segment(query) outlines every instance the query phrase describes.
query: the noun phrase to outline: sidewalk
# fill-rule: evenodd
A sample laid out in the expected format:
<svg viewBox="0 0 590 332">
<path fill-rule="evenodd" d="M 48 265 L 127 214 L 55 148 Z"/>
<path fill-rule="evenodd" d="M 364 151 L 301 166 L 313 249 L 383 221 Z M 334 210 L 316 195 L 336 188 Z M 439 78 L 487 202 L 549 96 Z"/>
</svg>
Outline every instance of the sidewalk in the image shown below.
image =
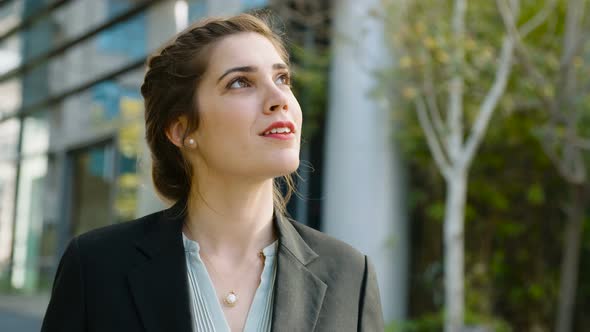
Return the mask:
<svg viewBox="0 0 590 332">
<path fill-rule="evenodd" d="M 49 294 L 23 295 L 10 295 L 0 294 L 0 310 L 4 312 L 10 312 L 19 313 L 19 314 L 33 317 L 42 318 L 49 302 Z"/>
<path fill-rule="evenodd" d="M 0 309 L 0 331 L 7 332 L 40 332 L 42 320 L 40 318 L 23 315 L 11 312 L 6 312 Z"/>
<path fill-rule="evenodd" d="M 39 332 L 42 320 L 49 298 L 49 294 L 35 295 L 6 295 L 0 294 L 0 331 L 13 332 Z"/>
</svg>

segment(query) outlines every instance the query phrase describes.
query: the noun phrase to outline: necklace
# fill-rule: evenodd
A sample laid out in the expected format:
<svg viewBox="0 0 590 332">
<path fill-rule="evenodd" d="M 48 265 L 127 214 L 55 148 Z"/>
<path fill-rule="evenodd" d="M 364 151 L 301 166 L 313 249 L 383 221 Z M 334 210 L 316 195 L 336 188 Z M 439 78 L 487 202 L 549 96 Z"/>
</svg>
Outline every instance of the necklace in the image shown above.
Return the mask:
<svg viewBox="0 0 590 332">
<path fill-rule="evenodd" d="M 237 292 L 233 289 L 230 289 L 223 297 L 223 304 L 227 306 L 228 307 L 234 307 L 237 303 L 239 299 Z M 221 275 L 216 269 L 213 263 L 204 255 L 200 255 L 200 256 L 203 260 L 203 261 L 207 263 L 206 266 L 209 266 L 214 274 L 218 276 L 222 276 Z M 259 251 L 258 255 L 261 259 L 265 259 L 264 253 L 261 251 Z"/>
<path fill-rule="evenodd" d="M 233 307 L 238 303 L 239 298 L 235 290 L 230 289 L 230 291 L 225 293 L 223 297 L 223 304 L 228 307 Z M 208 263 L 204 266 L 209 266 L 214 274 L 218 276 L 222 276 L 215 268 L 214 264 L 204 255 L 200 254 L 199 256 L 203 259 L 203 263 Z M 258 256 L 264 261 L 266 257 L 265 256 L 263 251 L 259 249 Z M 192 231 L 189 225 L 185 221 L 185 224 L 190 234 L 192 235 Z"/>
</svg>

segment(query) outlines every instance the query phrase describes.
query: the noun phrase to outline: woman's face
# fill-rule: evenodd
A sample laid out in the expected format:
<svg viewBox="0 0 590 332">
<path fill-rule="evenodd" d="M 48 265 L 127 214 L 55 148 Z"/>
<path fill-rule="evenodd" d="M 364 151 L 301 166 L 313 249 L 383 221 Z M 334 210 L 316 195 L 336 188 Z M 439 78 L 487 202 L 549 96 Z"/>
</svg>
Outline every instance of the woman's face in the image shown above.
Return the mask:
<svg viewBox="0 0 590 332">
<path fill-rule="evenodd" d="M 254 178 L 272 178 L 288 174 L 296 170 L 299 164 L 300 139 L 302 120 L 302 113 L 299 105 L 291 90 L 289 69 L 271 42 L 265 37 L 256 33 L 241 33 L 224 38 L 212 47 L 207 70 L 197 90 L 197 99 L 200 122 L 197 130 L 191 137 L 195 138 L 197 146 L 188 157 L 200 164 L 204 163 L 211 170 L 228 175 L 248 176 Z M 274 127 L 278 127 L 276 133 L 268 133 Z"/>
</svg>

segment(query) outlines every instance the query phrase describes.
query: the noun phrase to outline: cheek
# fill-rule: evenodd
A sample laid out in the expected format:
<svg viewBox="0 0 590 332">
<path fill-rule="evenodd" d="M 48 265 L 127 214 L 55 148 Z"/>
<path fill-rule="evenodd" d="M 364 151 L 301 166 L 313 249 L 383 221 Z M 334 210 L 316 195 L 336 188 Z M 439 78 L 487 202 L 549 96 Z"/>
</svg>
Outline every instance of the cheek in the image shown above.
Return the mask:
<svg viewBox="0 0 590 332">
<path fill-rule="evenodd" d="M 201 113 L 202 127 L 202 135 L 205 142 L 217 151 L 210 151 L 213 153 L 237 153 L 245 149 L 252 138 L 254 131 L 252 127 L 256 116 L 252 111 L 253 107 L 250 107 L 248 103 L 241 102 L 237 100 L 226 100 L 221 103 L 210 105 Z"/>
<path fill-rule="evenodd" d="M 204 105 L 202 115 L 203 122 L 205 122 L 212 128 L 217 128 L 229 130 L 234 130 L 244 126 L 240 124 L 242 123 L 250 117 L 250 110 L 252 102 L 247 99 L 232 97 L 221 97 L 215 99 Z"/>
</svg>

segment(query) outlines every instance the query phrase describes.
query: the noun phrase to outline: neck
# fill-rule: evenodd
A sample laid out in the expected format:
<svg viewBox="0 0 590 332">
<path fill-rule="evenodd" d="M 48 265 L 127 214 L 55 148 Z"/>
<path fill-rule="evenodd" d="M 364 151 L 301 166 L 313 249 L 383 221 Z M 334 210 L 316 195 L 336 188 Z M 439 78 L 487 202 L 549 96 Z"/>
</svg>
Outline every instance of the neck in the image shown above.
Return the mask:
<svg viewBox="0 0 590 332">
<path fill-rule="evenodd" d="M 231 181 L 216 181 L 210 178 L 205 182 L 200 177 L 200 187 L 194 186 L 188 202 L 188 212 L 186 222 L 185 234 L 199 243 L 201 250 L 211 256 L 224 257 L 238 261 L 249 255 L 257 253 L 276 239 L 273 223 L 273 179 L 267 179 L 258 183 Z"/>
</svg>

